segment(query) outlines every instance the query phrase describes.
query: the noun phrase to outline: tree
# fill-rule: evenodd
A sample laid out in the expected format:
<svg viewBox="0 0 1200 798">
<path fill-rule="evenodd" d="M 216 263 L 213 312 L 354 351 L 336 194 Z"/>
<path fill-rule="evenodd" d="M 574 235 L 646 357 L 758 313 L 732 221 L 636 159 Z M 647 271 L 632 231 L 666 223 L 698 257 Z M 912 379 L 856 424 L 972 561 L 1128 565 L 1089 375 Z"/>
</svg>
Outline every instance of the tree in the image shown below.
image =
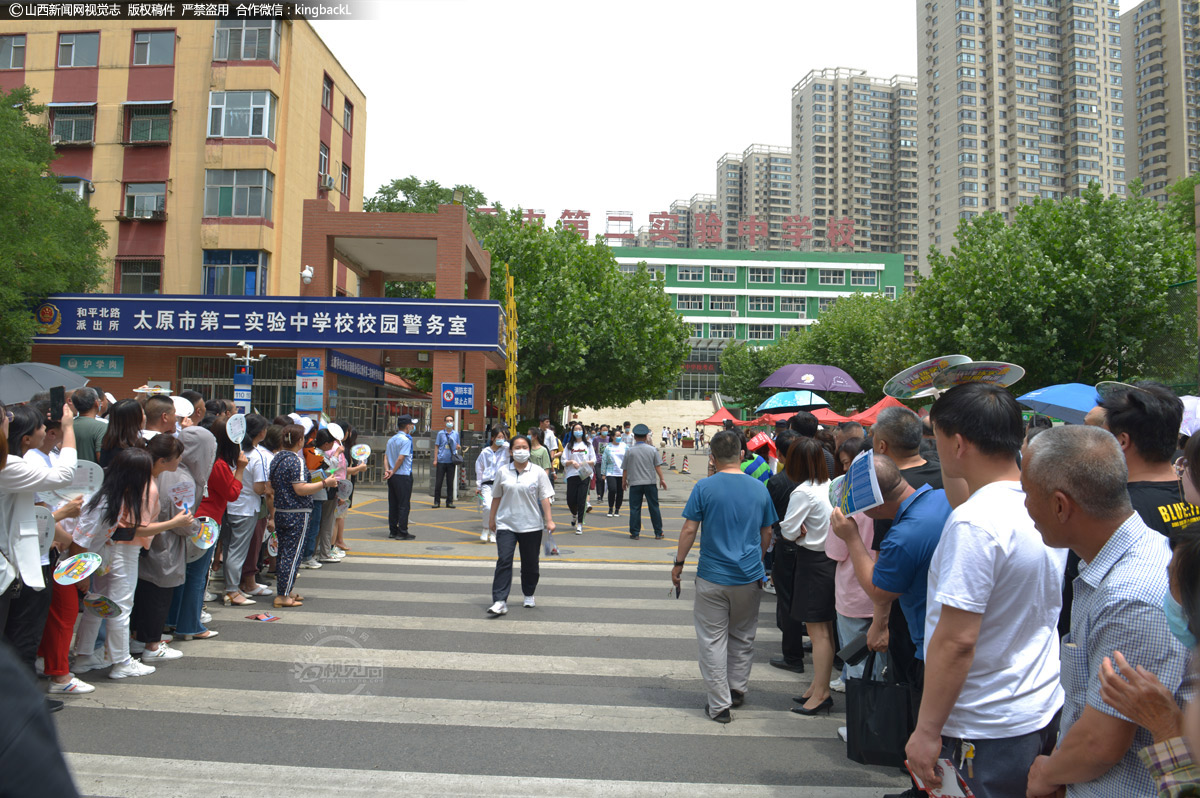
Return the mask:
<svg viewBox="0 0 1200 798">
<path fill-rule="evenodd" d="M 1181 179 L 1168 188 L 1167 212 L 1176 223 L 1185 231 L 1194 236 L 1196 229 L 1196 212 L 1195 187 L 1200 184 L 1200 172 L 1185 178 Z"/>
<path fill-rule="evenodd" d="M 688 351 L 689 326 L 679 319 L 660 283 L 644 268 L 633 274 L 622 274 L 610 249 L 599 240 L 590 246 L 572 228 L 523 223 L 519 209 L 513 212 L 501 211 L 483 242 L 493 259 L 492 297 L 503 300 L 502 264 L 507 262 L 514 279 L 515 299 L 519 315 L 518 389 L 534 416 L 543 411 L 554 412 L 568 405 L 601 407 L 618 406 L 663 395 L 677 380 Z"/>
<path fill-rule="evenodd" d="M 37 332 L 32 310 L 50 294 L 92 291 L 101 285 L 105 274 L 102 252 L 108 239 L 93 210 L 77 197 L 62 191 L 49 167 L 55 155 L 46 126 L 32 124 L 29 117 L 44 113 L 44 107 L 33 103 L 33 90 L 22 86 L 8 93 L 0 92 L 0 217 L 5 221 L 0 227 L 0 359 L 9 362 L 27 359 L 31 337 Z"/>
<path fill-rule="evenodd" d="M 930 250 L 931 274 L 913 295 L 903 330 L 910 343 L 910 358 L 960 352 L 978 360 L 993 359 L 1018 363 L 1028 371 L 1024 383 L 1031 388 L 1063 382 L 1091 382 L 1142 373 L 1147 363 L 1151 341 L 1170 314 L 1166 288 L 1194 276 L 1194 237 L 1186 234 L 1134 183 L 1127 198 L 1104 197 L 1094 182 L 1080 197 L 1017 207 L 1011 226 L 998 213 L 988 213 L 960 223 L 956 245 L 949 256 Z"/>
<path fill-rule="evenodd" d="M 380 187 L 374 196 L 365 200 L 364 210 L 370 212 L 436 213 L 438 205 L 452 205 L 454 192 L 461 191 L 463 195 L 461 204 L 466 208 L 469 222 L 476 237 L 480 238 L 496 224 L 496 217 L 480 212 L 476 208 L 490 206 L 487 198 L 481 191 L 467 184 L 459 184 L 452 187 L 444 187 L 434 180 L 421 181 L 418 177 L 412 175 L 402 179 L 396 179 Z"/>
</svg>

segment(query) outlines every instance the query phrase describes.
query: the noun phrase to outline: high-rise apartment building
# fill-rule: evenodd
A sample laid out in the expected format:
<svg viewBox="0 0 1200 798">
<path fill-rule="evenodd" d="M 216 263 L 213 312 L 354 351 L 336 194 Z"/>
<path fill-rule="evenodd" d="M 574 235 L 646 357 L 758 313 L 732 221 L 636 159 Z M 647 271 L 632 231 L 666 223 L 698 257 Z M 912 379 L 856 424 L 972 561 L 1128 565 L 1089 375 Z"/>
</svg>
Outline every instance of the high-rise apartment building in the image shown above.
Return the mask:
<svg viewBox="0 0 1200 798">
<path fill-rule="evenodd" d="M 922 188 L 919 252 L 921 269 L 926 271 L 929 246 L 948 253 L 959 221 L 989 211 L 999 211 L 1009 218 L 1017 205 L 1077 195 L 1095 180 L 1105 193 L 1124 193 L 1127 177 L 1121 29 L 1118 0 L 917 0 L 922 76 L 919 95 L 919 169 Z"/>
<path fill-rule="evenodd" d="M 742 170 L 743 162 L 741 153 L 728 152 L 718 159 L 716 170 L 715 192 L 717 212 L 722 224 L 722 238 L 719 249 L 739 249 L 738 224 L 741 218 L 742 206 Z"/>
<path fill-rule="evenodd" d="M 95 22 L 31 20 L 7 24 L 0 41 L 0 89 L 28 85 L 37 90 L 35 101 L 48 107 L 45 120 L 58 157 L 51 165 L 62 186 L 96 207 L 110 240 L 105 255 L 114 266 L 107 284 L 117 294 L 295 295 L 301 293 L 301 228 L 305 199 L 326 199 L 338 210 L 362 210 L 365 149 L 365 97 L 307 21 L 243 19 L 156 26 L 148 20 Z M 357 274 L 340 263 L 333 284 L 337 294 L 358 295 Z"/>
<path fill-rule="evenodd" d="M 1128 178 L 1141 178 L 1144 193 L 1162 202 L 1166 202 L 1168 185 L 1200 171 L 1200 3 L 1195 0 L 1146 0 L 1120 17 L 1124 76 L 1128 94 L 1124 97 L 1126 139 L 1129 149 Z"/>
<path fill-rule="evenodd" d="M 790 147 L 753 144 L 742 153 L 727 153 L 718 160 L 716 174 L 716 192 L 713 212 L 720 218 L 724 238 L 718 248 L 733 250 L 782 250 L 792 248 L 785 244 L 783 233 L 785 220 L 792 212 L 792 168 Z"/>
<path fill-rule="evenodd" d="M 917 266 L 919 204 L 917 194 L 917 79 L 910 77 L 877 78 L 857 69 L 833 68 L 810 71 L 792 90 L 793 214 L 803 219 L 802 239 L 798 236 L 790 241 L 804 251 L 831 250 L 835 241 L 851 240 L 854 251 L 904 254 L 906 287 L 914 285 Z M 842 238 L 830 223 L 850 234 L 847 218 L 852 222 L 852 234 Z"/>
</svg>

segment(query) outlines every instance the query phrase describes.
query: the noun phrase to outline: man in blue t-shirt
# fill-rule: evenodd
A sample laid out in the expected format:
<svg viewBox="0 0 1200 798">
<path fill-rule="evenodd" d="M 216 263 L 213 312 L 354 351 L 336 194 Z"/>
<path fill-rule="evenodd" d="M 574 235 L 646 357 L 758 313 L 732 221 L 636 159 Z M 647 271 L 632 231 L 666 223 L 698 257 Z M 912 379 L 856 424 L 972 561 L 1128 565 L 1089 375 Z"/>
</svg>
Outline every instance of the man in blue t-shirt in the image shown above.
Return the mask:
<svg viewBox="0 0 1200 798">
<path fill-rule="evenodd" d="M 928 573 L 932 557 L 951 509 L 944 490 L 934 490 L 927 484 L 914 491 L 890 457 L 876 453 L 874 457 L 876 474 L 885 503 L 864 513 L 871 518 L 893 520 L 892 526 L 881 544 L 877 560 L 873 561 L 858 532 L 857 525 L 835 508 L 831 520 L 832 532 L 846 542 L 858 581 L 874 603 L 874 616 L 868 635 L 868 647 L 875 651 L 889 651 L 888 619 L 893 601 L 898 601 L 909 628 L 909 634 L 916 649 L 916 658 L 910 662 L 894 662 L 897 672 L 919 691 L 923 686 L 924 666 L 923 659 Z"/>
<path fill-rule="evenodd" d="M 771 526 L 779 519 L 765 486 L 740 470 L 741 441 L 736 432 L 722 431 L 714 436 L 709 450 L 715 474 L 695 484 L 683 513 L 684 520 L 671 579 L 677 589 L 680 585 L 683 565 L 703 522 L 699 562 L 695 583 L 694 620 L 699 646 L 699 667 L 707 687 L 706 715 L 719 723 L 731 722 L 730 708 L 742 705 L 752 664 L 764 573 L 762 558 L 771 538 Z"/>
<path fill-rule="evenodd" d="M 453 509 L 454 483 L 457 463 L 454 458 L 461 455 L 459 434 L 455 429 L 454 417 L 447 414 L 444 418 L 444 429 L 438 432 L 435 440 L 436 460 L 437 464 L 436 469 L 434 499 L 433 508 L 439 508 L 441 500 L 441 488 L 444 478 L 446 486 L 447 509 Z"/>
</svg>

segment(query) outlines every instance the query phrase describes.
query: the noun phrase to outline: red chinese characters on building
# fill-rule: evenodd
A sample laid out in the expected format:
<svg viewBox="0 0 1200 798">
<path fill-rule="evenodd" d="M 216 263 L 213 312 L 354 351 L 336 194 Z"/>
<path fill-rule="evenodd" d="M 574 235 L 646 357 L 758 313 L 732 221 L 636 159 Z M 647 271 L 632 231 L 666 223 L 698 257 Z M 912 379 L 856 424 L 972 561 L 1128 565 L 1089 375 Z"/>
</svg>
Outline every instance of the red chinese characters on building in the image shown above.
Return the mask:
<svg viewBox="0 0 1200 798">
<path fill-rule="evenodd" d="M 696 213 L 694 222 L 695 232 L 695 241 L 697 245 L 710 244 L 719 244 L 722 240 L 722 225 L 720 217 L 713 212 Z"/>
<path fill-rule="evenodd" d="M 590 212 L 579 210 L 563 210 L 560 219 L 564 227 L 570 226 L 583 238 L 585 242 L 589 240 L 589 222 Z"/>
<path fill-rule="evenodd" d="M 539 210 L 529 209 L 525 209 L 523 216 L 523 221 L 526 223 L 531 223 L 537 220 L 545 220 L 545 213 Z"/>
<path fill-rule="evenodd" d="M 716 364 L 712 363 L 697 363 L 689 362 L 684 364 L 684 370 L 688 372 L 711 372 L 715 373 L 716 369 Z"/>
<path fill-rule="evenodd" d="M 854 244 L 855 221 L 848 216 L 841 219 L 829 219 L 827 225 L 827 238 L 832 249 L 842 246 L 853 248 Z"/>
<path fill-rule="evenodd" d="M 812 232 L 813 224 L 809 216 L 788 216 L 783 224 L 783 238 L 793 246 L 798 247 L 802 246 L 802 242 L 813 238 Z"/>
<path fill-rule="evenodd" d="M 607 212 L 605 239 L 609 241 L 618 240 L 634 240 L 636 236 L 633 231 L 633 215 L 625 212 Z"/>
<path fill-rule="evenodd" d="M 747 245 L 751 247 L 755 246 L 758 237 L 766 238 L 768 231 L 768 224 L 764 221 L 760 222 L 755 215 L 751 215 L 745 220 L 739 221 L 738 226 L 738 236 L 747 238 Z"/>
<path fill-rule="evenodd" d="M 650 226 L 649 235 L 652 242 L 666 239 L 674 242 L 678 242 L 678 233 L 679 215 L 659 212 L 650 214 Z"/>
</svg>

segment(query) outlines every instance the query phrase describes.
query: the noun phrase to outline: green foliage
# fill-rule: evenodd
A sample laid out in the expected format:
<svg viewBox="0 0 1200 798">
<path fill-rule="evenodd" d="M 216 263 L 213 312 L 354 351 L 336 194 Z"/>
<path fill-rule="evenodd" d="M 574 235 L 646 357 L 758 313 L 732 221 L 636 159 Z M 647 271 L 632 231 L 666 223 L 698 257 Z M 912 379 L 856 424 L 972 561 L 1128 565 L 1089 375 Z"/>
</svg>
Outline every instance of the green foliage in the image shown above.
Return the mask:
<svg viewBox="0 0 1200 798">
<path fill-rule="evenodd" d="M 74 196 L 62 192 L 48 165 L 56 157 L 45 126 L 31 124 L 29 117 L 44 112 L 44 107 L 33 103 L 33 90 L 23 86 L 8 93 L 0 92 L 0 219 L 5 220 L 0 227 L 0 361 L 11 362 L 27 359 L 30 340 L 36 329 L 32 309 L 50 294 L 91 291 L 100 286 L 105 274 L 102 252 L 109 238 L 96 218 L 96 211 Z"/>
<path fill-rule="evenodd" d="M 1196 212 L 1195 187 L 1200 184 L 1200 172 L 1178 181 L 1168 189 L 1167 213 L 1179 226 L 1183 230 L 1195 236 L 1196 226 Z"/>
<path fill-rule="evenodd" d="M 508 263 L 513 276 L 519 331 L 518 388 L 523 397 L 525 411 L 535 416 L 542 412 L 554 412 L 567 405 L 600 407 L 619 406 L 663 395 L 677 380 L 688 351 L 690 326 L 680 321 L 661 285 L 644 268 L 631 275 L 621 274 L 611 250 L 599 240 L 591 246 L 570 228 L 522 223 L 519 209 L 513 212 L 502 211 L 482 243 L 492 256 L 492 297 L 503 301 L 502 263 Z"/>
</svg>

